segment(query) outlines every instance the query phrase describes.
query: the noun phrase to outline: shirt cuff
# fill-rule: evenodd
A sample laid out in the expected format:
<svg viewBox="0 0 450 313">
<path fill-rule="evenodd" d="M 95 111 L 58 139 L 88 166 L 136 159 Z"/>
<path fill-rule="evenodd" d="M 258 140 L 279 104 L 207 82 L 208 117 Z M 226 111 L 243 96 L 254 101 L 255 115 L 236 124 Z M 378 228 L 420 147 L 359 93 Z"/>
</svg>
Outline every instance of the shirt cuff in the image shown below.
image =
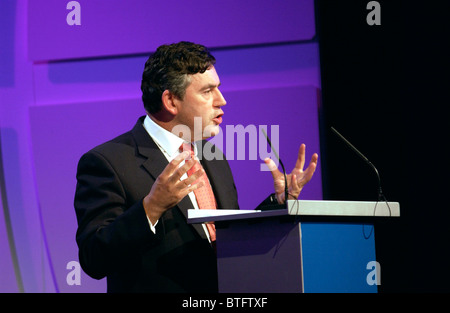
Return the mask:
<svg viewBox="0 0 450 313">
<path fill-rule="evenodd" d="M 147 219 L 151 230 L 155 235 L 156 233 L 156 226 L 159 220 L 153 225 L 147 215 Z"/>
</svg>

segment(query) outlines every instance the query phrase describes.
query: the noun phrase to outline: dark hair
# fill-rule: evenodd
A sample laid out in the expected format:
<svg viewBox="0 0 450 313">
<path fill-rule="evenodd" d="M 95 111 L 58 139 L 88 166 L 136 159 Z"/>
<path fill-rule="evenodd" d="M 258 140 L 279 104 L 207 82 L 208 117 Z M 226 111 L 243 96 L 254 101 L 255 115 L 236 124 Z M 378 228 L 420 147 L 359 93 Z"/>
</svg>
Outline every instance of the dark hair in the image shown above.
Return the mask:
<svg viewBox="0 0 450 313">
<path fill-rule="evenodd" d="M 203 73 L 209 68 L 215 64 L 215 59 L 210 53 L 205 46 L 184 41 L 175 44 L 159 46 L 146 62 L 141 82 L 142 98 L 144 107 L 148 113 L 155 113 L 161 110 L 162 106 L 162 102 L 161 98 L 164 91 L 168 90 L 180 99 L 184 98 L 185 92 L 190 82 L 190 75 L 198 73 Z"/>
</svg>

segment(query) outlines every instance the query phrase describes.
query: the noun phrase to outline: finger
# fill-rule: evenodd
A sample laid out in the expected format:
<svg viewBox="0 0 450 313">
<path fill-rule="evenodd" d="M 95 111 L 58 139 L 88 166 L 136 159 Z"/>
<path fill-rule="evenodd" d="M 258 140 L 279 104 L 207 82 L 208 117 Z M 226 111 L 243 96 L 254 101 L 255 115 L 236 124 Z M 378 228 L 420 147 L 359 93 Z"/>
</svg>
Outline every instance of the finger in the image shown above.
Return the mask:
<svg viewBox="0 0 450 313">
<path fill-rule="evenodd" d="M 299 190 L 300 189 L 300 185 L 298 184 L 297 175 L 293 174 L 292 173 L 291 180 L 291 190 L 294 192 Z"/>
<path fill-rule="evenodd" d="M 291 181 L 289 190 L 289 194 L 288 199 L 297 199 L 299 194 L 301 190 L 301 186 L 299 184 L 297 180 L 297 175 L 293 174 L 291 177 Z"/>
<path fill-rule="evenodd" d="M 307 169 L 304 172 L 305 176 L 304 177 L 305 183 L 309 181 L 312 177 L 317 167 L 318 155 L 316 154 L 315 153 L 312 157 Z"/>
<path fill-rule="evenodd" d="M 317 166 L 318 158 L 318 154 L 316 153 L 315 152 L 311 158 L 310 162 L 308 166 L 308 168 L 311 168 L 315 170 L 316 166 Z"/>
<path fill-rule="evenodd" d="M 304 165 L 305 161 L 305 157 L 306 145 L 302 143 L 299 149 L 298 156 L 295 166 L 296 169 L 303 170 Z"/>
<path fill-rule="evenodd" d="M 179 164 L 184 160 L 188 159 L 190 157 L 190 153 L 188 151 L 184 151 L 182 152 L 171 161 L 174 162 L 174 161 Z"/>
<path fill-rule="evenodd" d="M 187 159 L 190 155 L 190 153 L 186 151 L 185 151 L 181 153 L 170 162 L 169 163 L 165 168 L 161 174 L 162 175 L 166 177 L 169 177 L 173 175 L 174 173 L 178 168 L 181 162 L 182 162 Z"/>
<path fill-rule="evenodd" d="M 197 182 L 199 183 L 192 184 L 185 188 L 181 190 L 181 198 L 182 198 L 189 194 L 190 192 L 195 191 L 195 190 L 204 186 L 204 182 L 202 181 Z"/>
<path fill-rule="evenodd" d="M 205 169 L 200 168 L 200 169 L 193 173 L 187 178 L 183 180 L 179 181 L 186 186 L 188 186 L 192 184 L 200 178 L 201 176 L 206 174 L 204 170 Z"/>
<path fill-rule="evenodd" d="M 180 181 L 181 177 L 185 174 L 195 165 L 196 161 L 192 159 L 186 159 L 184 164 L 183 165 L 178 167 L 172 174 L 170 178 L 171 181 L 176 182 Z"/>
<path fill-rule="evenodd" d="M 281 175 L 282 176 L 284 175 L 279 171 L 277 166 L 273 160 L 269 158 L 265 158 L 264 161 L 265 163 L 268 167 L 270 171 L 271 172 L 274 179 L 278 179 Z"/>
</svg>

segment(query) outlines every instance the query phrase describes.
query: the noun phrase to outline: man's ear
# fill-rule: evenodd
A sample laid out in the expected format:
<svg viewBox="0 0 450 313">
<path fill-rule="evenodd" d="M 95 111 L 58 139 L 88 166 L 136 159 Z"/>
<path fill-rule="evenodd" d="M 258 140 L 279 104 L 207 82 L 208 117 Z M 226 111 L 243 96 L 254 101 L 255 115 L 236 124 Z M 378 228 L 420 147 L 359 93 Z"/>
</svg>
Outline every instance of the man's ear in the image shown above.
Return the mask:
<svg viewBox="0 0 450 313">
<path fill-rule="evenodd" d="M 164 109 L 169 113 L 173 115 L 175 115 L 178 113 L 178 109 L 177 102 L 179 101 L 177 97 L 172 93 L 168 90 L 165 90 L 162 95 L 162 104 Z"/>
</svg>

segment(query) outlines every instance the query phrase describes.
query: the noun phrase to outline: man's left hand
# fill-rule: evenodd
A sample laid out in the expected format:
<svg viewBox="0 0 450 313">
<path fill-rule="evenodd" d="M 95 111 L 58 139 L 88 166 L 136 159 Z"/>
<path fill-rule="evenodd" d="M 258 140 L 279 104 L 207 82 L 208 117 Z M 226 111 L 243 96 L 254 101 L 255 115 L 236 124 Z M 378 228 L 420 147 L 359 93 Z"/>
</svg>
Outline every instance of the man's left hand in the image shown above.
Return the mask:
<svg viewBox="0 0 450 313">
<path fill-rule="evenodd" d="M 318 158 L 318 154 L 314 153 L 307 168 L 303 170 L 305 162 L 305 154 L 306 148 L 305 144 L 302 144 L 299 149 L 298 156 L 295 166 L 291 173 L 286 175 L 287 176 L 288 192 L 288 199 L 297 199 L 302 189 L 311 179 L 316 169 Z M 273 175 L 275 192 L 279 204 L 285 203 L 285 181 L 284 174 L 278 170 L 278 168 L 273 160 L 267 157 L 264 161 Z"/>
</svg>

